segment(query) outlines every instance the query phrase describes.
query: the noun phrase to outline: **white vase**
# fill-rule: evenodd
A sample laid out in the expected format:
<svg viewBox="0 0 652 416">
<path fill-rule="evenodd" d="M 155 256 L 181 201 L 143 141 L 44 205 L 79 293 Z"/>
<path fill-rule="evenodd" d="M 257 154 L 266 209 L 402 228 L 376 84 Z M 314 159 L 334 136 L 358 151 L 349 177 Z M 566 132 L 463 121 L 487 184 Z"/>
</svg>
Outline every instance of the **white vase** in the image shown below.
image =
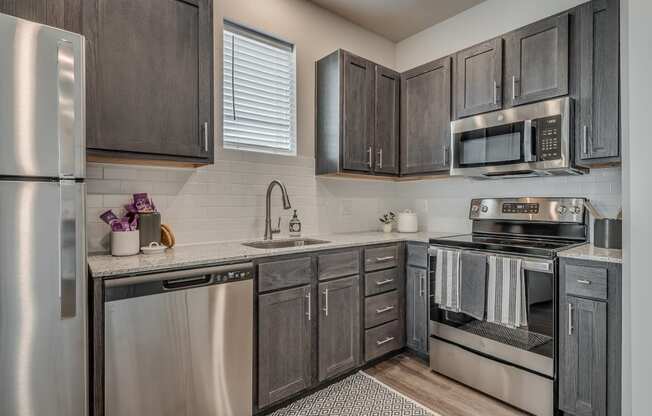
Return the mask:
<svg viewBox="0 0 652 416">
<path fill-rule="evenodd" d="M 386 223 L 388 224 L 383 224 L 383 232 L 387 233 L 391 233 L 392 231 L 392 224 L 390 223 Z"/>
</svg>

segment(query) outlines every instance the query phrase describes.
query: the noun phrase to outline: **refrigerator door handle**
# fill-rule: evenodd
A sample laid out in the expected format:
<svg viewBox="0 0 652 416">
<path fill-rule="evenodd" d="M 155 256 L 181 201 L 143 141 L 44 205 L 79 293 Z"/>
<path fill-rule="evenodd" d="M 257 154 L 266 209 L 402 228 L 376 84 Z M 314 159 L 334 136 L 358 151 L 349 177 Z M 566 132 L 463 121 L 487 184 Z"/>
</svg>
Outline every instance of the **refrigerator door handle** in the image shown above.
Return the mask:
<svg viewBox="0 0 652 416">
<path fill-rule="evenodd" d="M 65 178 L 70 178 L 75 177 L 76 165 L 76 145 L 75 141 L 76 117 L 76 93 L 75 89 L 76 83 L 76 64 L 75 51 L 72 42 L 64 40 L 58 41 L 57 62 L 57 111 L 59 150 L 59 169 L 60 177 Z"/>
<path fill-rule="evenodd" d="M 81 255 L 84 241 L 80 240 L 80 235 L 78 227 L 83 227 L 83 215 L 81 211 L 83 206 L 83 187 L 73 181 L 60 181 L 61 204 L 60 211 L 60 273 L 59 286 L 60 310 L 62 319 L 75 317 L 77 313 L 77 291 L 78 279 L 83 273 L 82 256 Z"/>
</svg>

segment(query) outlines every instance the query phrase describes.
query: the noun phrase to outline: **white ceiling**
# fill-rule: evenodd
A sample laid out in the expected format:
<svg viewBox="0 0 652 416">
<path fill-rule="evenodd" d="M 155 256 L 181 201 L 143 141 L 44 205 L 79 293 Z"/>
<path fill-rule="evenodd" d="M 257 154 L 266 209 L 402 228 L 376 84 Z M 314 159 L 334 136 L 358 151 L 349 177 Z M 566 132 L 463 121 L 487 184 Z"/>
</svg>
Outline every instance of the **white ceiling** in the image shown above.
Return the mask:
<svg viewBox="0 0 652 416">
<path fill-rule="evenodd" d="M 400 41 L 433 25 L 443 21 L 459 13 L 480 3 L 485 0 L 309 0 L 314 3 L 343 17 L 356 24 L 395 42 Z"/>
</svg>

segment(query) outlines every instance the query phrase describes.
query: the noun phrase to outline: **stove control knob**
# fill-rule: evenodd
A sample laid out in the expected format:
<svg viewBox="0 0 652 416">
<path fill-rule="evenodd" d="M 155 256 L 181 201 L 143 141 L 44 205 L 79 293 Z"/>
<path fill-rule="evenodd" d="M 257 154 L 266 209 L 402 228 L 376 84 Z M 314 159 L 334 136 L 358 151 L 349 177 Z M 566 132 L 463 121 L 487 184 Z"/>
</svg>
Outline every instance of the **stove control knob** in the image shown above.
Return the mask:
<svg viewBox="0 0 652 416">
<path fill-rule="evenodd" d="M 480 208 L 478 205 L 472 205 L 471 210 L 474 213 L 478 213 L 478 212 Z"/>
<path fill-rule="evenodd" d="M 571 207 L 570 212 L 575 215 L 580 214 L 581 210 L 581 208 L 577 206 L 573 206 L 575 207 Z"/>
<path fill-rule="evenodd" d="M 482 205 L 481 207 L 481 211 L 484 213 L 488 212 L 488 207 L 486 205 Z"/>
<path fill-rule="evenodd" d="M 557 212 L 562 215 L 567 213 L 568 210 L 567 207 L 563 206 L 559 206 L 557 209 Z"/>
</svg>

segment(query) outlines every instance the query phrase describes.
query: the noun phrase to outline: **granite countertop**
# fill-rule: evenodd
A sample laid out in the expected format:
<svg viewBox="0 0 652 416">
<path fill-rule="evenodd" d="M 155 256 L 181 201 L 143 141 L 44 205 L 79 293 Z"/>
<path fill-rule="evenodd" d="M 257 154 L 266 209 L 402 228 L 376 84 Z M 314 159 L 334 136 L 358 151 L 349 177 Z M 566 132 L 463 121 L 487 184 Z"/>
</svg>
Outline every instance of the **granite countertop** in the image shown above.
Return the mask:
<svg viewBox="0 0 652 416">
<path fill-rule="evenodd" d="M 622 250 L 616 249 L 608 249 L 596 247 L 591 244 L 586 244 L 566 250 L 558 252 L 559 257 L 605 262 L 612 263 L 622 263 Z"/>
<path fill-rule="evenodd" d="M 92 278 L 113 278 L 127 275 L 195 267 L 208 266 L 237 261 L 248 261 L 253 259 L 298 253 L 359 246 L 406 241 L 423 242 L 428 243 L 430 238 L 438 238 L 462 234 L 450 232 L 389 233 L 377 232 L 359 232 L 324 235 L 307 236 L 304 238 L 312 238 L 329 241 L 329 243 L 297 247 L 266 249 L 259 249 L 248 247 L 241 244 L 252 240 L 218 242 L 214 243 L 178 246 L 161 254 L 149 255 L 139 255 L 124 257 L 115 257 L 105 254 L 88 256 L 88 263 Z"/>
</svg>

